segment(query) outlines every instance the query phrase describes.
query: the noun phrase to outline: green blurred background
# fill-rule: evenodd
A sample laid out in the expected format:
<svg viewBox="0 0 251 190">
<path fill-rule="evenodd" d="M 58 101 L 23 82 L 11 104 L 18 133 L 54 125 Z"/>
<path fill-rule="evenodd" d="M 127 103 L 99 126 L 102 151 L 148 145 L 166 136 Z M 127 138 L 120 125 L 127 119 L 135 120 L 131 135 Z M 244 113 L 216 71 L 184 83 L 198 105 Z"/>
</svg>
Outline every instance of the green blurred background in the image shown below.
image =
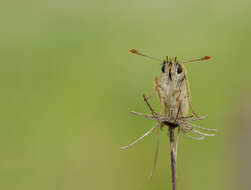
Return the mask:
<svg viewBox="0 0 251 190">
<path fill-rule="evenodd" d="M 250 183 L 250 170 L 244 170 L 249 166 L 244 164 L 250 160 L 249 141 L 251 130 L 248 134 L 250 103 L 250 65 L 251 2 L 247 0 L 236 1 L 218 0 L 204 1 L 194 0 L 188 1 L 162 0 L 158 1 L 86 0 L 62 0 L 12 1 L 1 1 L 0 14 L 1 31 L 0 40 L 0 79 L 1 91 L 0 95 L 1 115 L 0 146 L 0 189 L 11 190 L 71 190 L 93 190 L 130 189 L 134 190 L 171 189 L 169 144 L 166 129 L 161 136 L 159 160 L 156 173 L 152 180 L 147 180 L 152 166 L 156 140 L 155 135 L 149 136 L 129 150 L 121 151 L 119 147 L 127 144 L 151 128 L 154 122 L 131 115 L 129 111 L 149 112 L 141 95 L 152 92 L 154 78 L 160 75 L 160 65 L 150 60 L 129 53 L 129 49 L 134 48 L 157 57 L 176 56 L 182 61 L 209 55 L 213 57 L 210 61 L 187 65 L 193 106 L 200 115 L 208 114 L 209 118 L 198 123 L 202 126 L 210 128 L 217 128 L 217 136 L 198 142 L 182 136 L 180 141 L 178 163 L 178 189 L 204 190 L 237 189 L 250 189 L 244 185 Z M 158 110 L 158 101 L 156 97 L 150 102 Z M 246 172 L 247 181 L 241 177 Z M 247 115 L 243 118 L 243 111 Z"/>
</svg>

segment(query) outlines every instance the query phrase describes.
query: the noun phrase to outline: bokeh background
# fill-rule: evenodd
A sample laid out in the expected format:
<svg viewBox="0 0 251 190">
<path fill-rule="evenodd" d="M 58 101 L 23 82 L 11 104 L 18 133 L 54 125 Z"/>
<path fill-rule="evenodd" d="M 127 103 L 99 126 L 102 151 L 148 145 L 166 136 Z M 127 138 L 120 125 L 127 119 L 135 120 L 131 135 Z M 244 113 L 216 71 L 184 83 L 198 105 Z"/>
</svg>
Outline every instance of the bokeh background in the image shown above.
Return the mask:
<svg viewBox="0 0 251 190">
<path fill-rule="evenodd" d="M 129 111 L 149 112 L 142 98 L 142 93 L 151 94 L 153 87 L 153 79 L 160 74 L 160 66 L 153 61 L 129 53 L 129 49 L 134 48 L 151 55 L 162 58 L 176 56 L 182 61 L 209 55 L 213 57 L 210 61 L 187 64 L 193 107 L 202 115 L 208 114 L 209 118 L 198 123 L 202 126 L 217 129 L 217 136 L 198 142 L 183 136 L 180 140 L 178 163 L 178 189 L 218 190 L 227 189 L 250 189 L 250 147 L 251 143 L 250 116 L 251 107 L 250 98 L 250 86 L 251 2 L 247 0 L 176 1 L 172 0 L 147 1 L 139 0 L 81 0 L 35 0 L 9 1 L 3 0 L 0 7 L 0 84 L 1 88 L 0 97 L 1 113 L 0 126 L 0 189 L 11 190 L 74 190 L 109 190 L 113 189 L 132 190 L 171 189 L 169 144 L 166 129 L 161 134 L 159 160 L 156 173 L 152 180 L 147 180 L 152 167 L 156 138 L 155 134 L 146 138 L 129 150 L 121 151 L 119 147 L 127 144 L 151 128 L 154 122 L 131 115 Z M 155 109 L 159 108 L 157 97 L 150 101 Z"/>
</svg>

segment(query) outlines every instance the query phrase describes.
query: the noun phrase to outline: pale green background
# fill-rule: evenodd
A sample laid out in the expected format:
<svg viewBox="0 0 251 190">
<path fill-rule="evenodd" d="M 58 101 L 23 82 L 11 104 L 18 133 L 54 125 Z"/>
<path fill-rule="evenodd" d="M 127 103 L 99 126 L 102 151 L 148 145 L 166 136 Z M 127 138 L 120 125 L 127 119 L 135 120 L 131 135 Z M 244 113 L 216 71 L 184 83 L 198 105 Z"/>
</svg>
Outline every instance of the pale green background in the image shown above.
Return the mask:
<svg viewBox="0 0 251 190">
<path fill-rule="evenodd" d="M 238 157 L 235 152 L 238 148 L 235 134 L 242 126 L 233 124 L 241 113 L 239 103 L 240 97 L 245 96 L 249 102 L 250 76 L 251 2 L 247 0 L 236 1 L 218 0 L 205 1 L 195 0 L 190 1 L 162 0 L 157 1 L 131 0 L 82 1 L 78 0 L 37 0 L 9 1 L 1 1 L 0 10 L 0 84 L 1 88 L 0 99 L 1 110 L 0 145 L 0 190 L 116 190 L 138 190 L 171 189 L 169 144 L 166 129 L 162 134 L 159 160 L 156 174 L 150 182 L 147 178 L 151 170 L 156 140 L 154 135 L 146 138 L 132 149 L 120 152 L 119 147 L 127 144 L 150 128 L 155 123 L 129 114 L 130 110 L 148 112 L 141 96 L 143 92 L 148 94 L 152 91 L 154 77 L 160 75 L 160 65 L 150 60 L 131 54 L 128 50 L 133 47 L 156 57 L 177 56 L 181 61 L 208 55 L 213 56 L 210 61 L 187 65 L 194 108 L 202 115 L 208 114 L 209 118 L 198 123 L 205 127 L 218 129 L 217 136 L 198 142 L 182 136 L 180 141 L 178 163 L 178 190 L 208 190 L 235 189 L 240 185 Z M 158 102 L 156 96 L 152 103 L 158 110 Z"/>
</svg>

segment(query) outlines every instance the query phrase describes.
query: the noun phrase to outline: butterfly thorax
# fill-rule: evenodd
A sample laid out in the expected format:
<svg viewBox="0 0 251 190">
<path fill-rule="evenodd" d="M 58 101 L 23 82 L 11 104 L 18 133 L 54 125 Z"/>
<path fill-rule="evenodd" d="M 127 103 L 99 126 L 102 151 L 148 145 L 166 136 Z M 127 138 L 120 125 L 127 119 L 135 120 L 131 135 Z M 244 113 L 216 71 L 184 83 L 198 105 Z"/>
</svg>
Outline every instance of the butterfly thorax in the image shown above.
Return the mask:
<svg viewBox="0 0 251 190">
<path fill-rule="evenodd" d="M 184 116 L 187 114 L 188 110 L 187 87 L 186 89 L 186 72 L 184 66 L 175 59 L 167 59 L 167 61 L 164 61 L 162 67 L 162 75 L 160 81 L 160 94 L 162 99 L 167 106 L 167 110 L 168 116 L 174 118 L 179 117 Z"/>
</svg>

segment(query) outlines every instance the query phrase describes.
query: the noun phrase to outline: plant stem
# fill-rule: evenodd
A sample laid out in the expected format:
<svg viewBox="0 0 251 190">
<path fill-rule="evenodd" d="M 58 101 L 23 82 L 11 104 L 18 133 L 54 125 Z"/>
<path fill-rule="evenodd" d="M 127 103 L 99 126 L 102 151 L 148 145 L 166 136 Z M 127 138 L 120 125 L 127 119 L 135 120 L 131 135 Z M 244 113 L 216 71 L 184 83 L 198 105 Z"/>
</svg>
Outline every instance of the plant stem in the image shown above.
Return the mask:
<svg viewBox="0 0 251 190">
<path fill-rule="evenodd" d="M 171 154 L 171 161 L 172 177 L 172 190 L 176 190 L 176 165 L 175 150 L 174 129 L 176 128 L 172 127 L 169 127 L 170 131 L 170 138 Z"/>
</svg>

